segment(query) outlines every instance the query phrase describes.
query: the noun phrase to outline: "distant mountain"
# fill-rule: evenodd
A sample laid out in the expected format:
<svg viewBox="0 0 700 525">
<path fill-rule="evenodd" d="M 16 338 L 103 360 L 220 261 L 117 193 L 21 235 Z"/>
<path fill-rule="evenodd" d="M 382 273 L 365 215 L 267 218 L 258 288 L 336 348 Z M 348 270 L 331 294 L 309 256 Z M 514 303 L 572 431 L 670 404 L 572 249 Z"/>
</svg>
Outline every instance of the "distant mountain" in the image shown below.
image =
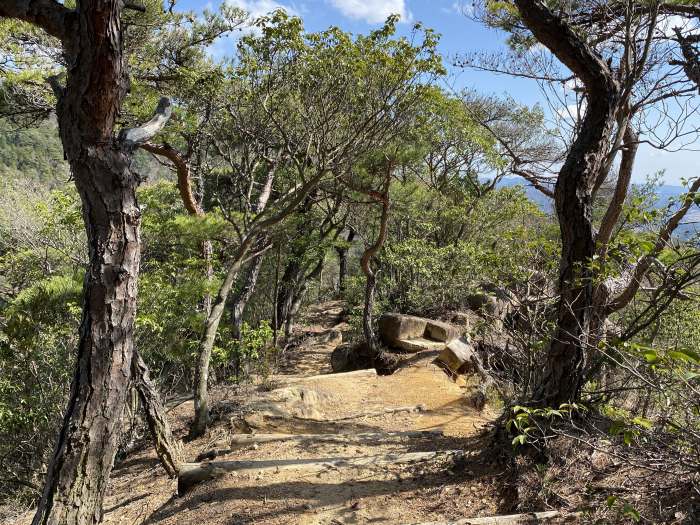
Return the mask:
<svg viewBox="0 0 700 525">
<path fill-rule="evenodd" d="M 536 189 L 522 178 L 513 176 L 514 177 L 505 177 L 499 182 L 499 187 L 506 187 L 523 186 L 527 197 L 532 201 L 537 204 L 540 209 L 547 213 L 554 213 L 554 204 L 552 199 L 546 196 Z M 676 232 L 677 236 L 683 239 L 687 239 L 696 234 L 700 233 L 700 207 L 694 205 L 684 219 L 683 223 Z M 656 188 L 657 199 L 655 205 L 656 208 L 663 208 L 683 194 L 688 190 L 685 187 L 673 185 L 662 185 Z"/>
</svg>

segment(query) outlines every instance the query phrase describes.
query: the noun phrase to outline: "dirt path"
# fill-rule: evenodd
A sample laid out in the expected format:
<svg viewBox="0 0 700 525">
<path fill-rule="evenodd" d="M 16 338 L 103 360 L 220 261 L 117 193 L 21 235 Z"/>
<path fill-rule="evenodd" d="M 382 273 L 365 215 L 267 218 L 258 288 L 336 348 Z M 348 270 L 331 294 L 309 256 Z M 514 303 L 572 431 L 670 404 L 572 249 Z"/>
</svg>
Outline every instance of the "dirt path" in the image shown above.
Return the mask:
<svg viewBox="0 0 700 525">
<path fill-rule="evenodd" d="M 311 309 L 302 321 L 305 336 L 301 345 L 288 349 L 279 363 L 279 372 L 263 385 L 246 389 L 220 388 L 215 390 L 217 421 L 207 437 L 185 444 L 185 456 L 190 462 L 202 455 L 215 462 L 239 462 L 237 471 L 221 473 L 177 498 L 177 483 L 166 478 L 151 449 L 134 454 L 116 467 L 105 507 L 105 524 L 291 524 L 422 523 L 498 514 L 507 506 L 497 468 L 479 436 L 493 417 L 488 411 L 478 412 L 466 405 L 464 391 L 432 363 L 433 355 L 413 356 L 409 364 L 390 377 L 379 377 L 370 372 L 330 375 L 329 357 L 347 327 L 341 323 L 342 304 L 328 303 Z M 183 437 L 193 408 L 190 400 L 170 412 L 176 432 Z"/>
</svg>

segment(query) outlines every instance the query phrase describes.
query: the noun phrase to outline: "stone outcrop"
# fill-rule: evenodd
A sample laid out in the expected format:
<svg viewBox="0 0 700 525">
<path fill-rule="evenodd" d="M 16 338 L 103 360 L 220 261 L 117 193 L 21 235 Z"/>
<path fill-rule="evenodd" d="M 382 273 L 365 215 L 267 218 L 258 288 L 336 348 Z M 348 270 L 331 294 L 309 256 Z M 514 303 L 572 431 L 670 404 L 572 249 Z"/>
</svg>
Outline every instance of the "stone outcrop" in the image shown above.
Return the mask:
<svg viewBox="0 0 700 525">
<path fill-rule="evenodd" d="M 388 313 L 381 316 L 378 322 L 379 330 L 379 335 L 383 343 L 389 347 L 409 352 L 418 352 L 428 350 L 440 350 L 449 342 L 460 336 L 460 329 L 449 323 L 396 313 Z"/>
<path fill-rule="evenodd" d="M 456 375 L 475 371 L 474 367 L 475 351 L 466 338 L 460 338 L 449 342 L 438 356 L 437 361 L 451 373 Z"/>
<path fill-rule="evenodd" d="M 396 341 L 393 344 L 394 348 L 413 353 L 422 351 L 441 350 L 445 344 L 443 341 L 438 341 L 426 339 L 421 337 L 422 338 L 408 339 L 404 339 Z"/>
<path fill-rule="evenodd" d="M 432 320 L 427 320 L 425 334 L 428 338 L 437 341 L 448 342 L 459 337 L 460 331 L 456 326 L 442 321 Z"/>
<path fill-rule="evenodd" d="M 337 373 L 348 372 L 358 370 L 373 368 L 373 364 L 369 354 L 369 350 L 367 344 L 363 342 L 358 344 L 352 344 L 348 343 L 342 344 L 336 347 L 331 354 L 331 365 L 333 372 Z"/>
<path fill-rule="evenodd" d="M 419 317 L 394 313 L 388 313 L 381 316 L 378 322 L 380 336 L 387 345 L 391 346 L 398 341 L 403 340 L 423 337 L 425 333 L 427 324 L 427 320 Z"/>
</svg>

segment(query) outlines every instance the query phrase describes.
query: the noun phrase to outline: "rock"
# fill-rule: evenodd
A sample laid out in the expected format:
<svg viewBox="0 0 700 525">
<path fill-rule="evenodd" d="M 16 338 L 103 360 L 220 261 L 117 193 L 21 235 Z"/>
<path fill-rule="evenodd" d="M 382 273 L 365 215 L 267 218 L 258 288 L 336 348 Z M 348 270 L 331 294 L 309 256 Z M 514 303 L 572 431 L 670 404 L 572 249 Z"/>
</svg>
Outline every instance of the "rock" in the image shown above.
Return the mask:
<svg viewBox="0 0 700 525">
<path fill-rule="evenodd" d="M 426 330 L 427 320 L 422 318 L 406 315 L 394 313 L 388 313 L 381 316 L 378 322 L 379 332 L 380 337 L 387 345 L 392 346 L 399 340 L 418 338 L 423 337 Z"/>
<path fill-rule="evenodd" d="M 426 324 L 425 335 L 431 339 L 438 341 L 448 342 L 460 336 L 460 330 L 455 326 L 445 322 L 433 320 L 427 320 Z"/>
<path fill-rule="evenodd" d="M 469 331 L 471 327 L 472 315 L 474 315 L 467 312 L 455 312 L 451 318 L 451 322 L 462 327 L 462 331 Z"/>
<path fill-rule="evenodd" d="M 319 344 L 340 345 L 342 342 L 343 336 L 341 331 L 335 328 L 333 328 L 319 335 L 317 339 Z"/>
<path fill-rule="evenodd" d="M 460 374 L 472 371 L 474 356 L 474 350 L 465 337 L 449 342 L 440 354 L 437 359 L 442 364 L 453 374 Z"/>
<path fill-rule="evenodd" d="M 352 345 L 348 344 L 341 344 L 334 349 L 330 358 L 332 370 L 337 373 L 350 371 L 351 361 L 352 361 L 351 357 Z"/>
<path fill-rule="evenodd" d="M 499 308 L 498 300 L 494 296 L 481 292 L 470 294 L 465 298 L 467 304 L 471 310 L 483 312 L 490 315 L 497 315 Z"/>
<path fill-rule="evenodd" d="M 373 367 L 372 361 L 368 354 L 368 348 L 365 342 L 357 344 L 352 344 L 348 343 L 342 344 L 335 348 L 331 354 L 330 362 L 333 372 L 340 373 L 368 369 Z"/>
<path fill-rule="evenodd" d="M 393 347 L 409 352 L 415 352 L 435 350 L 441 350 L 445 347 L 445 343 L 441 341 L 435 341 L 422 338 L 416 338 L 412 339 L 403 339 L 393 342 Z"/>
</svg>

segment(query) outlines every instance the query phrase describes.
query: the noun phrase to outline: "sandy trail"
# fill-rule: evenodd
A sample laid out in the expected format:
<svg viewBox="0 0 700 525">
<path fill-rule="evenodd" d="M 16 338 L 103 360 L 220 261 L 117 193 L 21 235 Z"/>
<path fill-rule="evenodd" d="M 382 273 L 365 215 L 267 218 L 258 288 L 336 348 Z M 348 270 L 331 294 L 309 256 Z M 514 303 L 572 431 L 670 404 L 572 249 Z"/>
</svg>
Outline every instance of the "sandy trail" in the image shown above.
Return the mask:
<svg viewBox="0 0 700 525">
<path fill-rule="evenodd" d="M 495 463 L 490 460 L 479 437 L 494 417 L 489 411 L 479 412 L 466 405 L 463 387 L 449 379 L 433 362 L 434 355 L 414 355 L 407 366 L 387 378 L 368 373 L 307 377 L 330 373 L 329 357 L 347 326 L 341 323 L 342 304 L 326 303 L 309 310 L 300 324 L 308 334 L 299 347 L 290 348 L 278 364 L 278 373 L 263 385 L 245 388 L 220 387 L 213 394 L 219 417 L 206 437 L 185 444 L 184 453 L 189 462 L 204 453 L 216 454 L 214 461 L 250 461 L 293 460 L 300 463 L 299 468 L 254 468 L 226 474 L 198 485 L 181 498 L 176 496 L 177 482 L 166 477 L 149 445 L 116 466 L 105 506 L 105 524 L 300 524 L 415 523 L 452 520 L 470 516 L 498 514 L 505 504 Z M 321 458 L 361 458 L 408 454 L 418 452 L 438 452 L 431 459 L 408 462 L 347 461 L 312 470 L 304 469 L 305 462 Z M 304 439 L 288 439 L 250 444 L 231 443 L 231 436 L 244 433 L 267 434 L 305 434 Z M 192 401 L 187 401 L 170 412 L 175 432 L 183 438 L 192 412 Z M 465 450 L 457 460 L 445 451 Z M 408 407 L 419 407 L 412 410 L 396 410 Z"/>
</svg>

